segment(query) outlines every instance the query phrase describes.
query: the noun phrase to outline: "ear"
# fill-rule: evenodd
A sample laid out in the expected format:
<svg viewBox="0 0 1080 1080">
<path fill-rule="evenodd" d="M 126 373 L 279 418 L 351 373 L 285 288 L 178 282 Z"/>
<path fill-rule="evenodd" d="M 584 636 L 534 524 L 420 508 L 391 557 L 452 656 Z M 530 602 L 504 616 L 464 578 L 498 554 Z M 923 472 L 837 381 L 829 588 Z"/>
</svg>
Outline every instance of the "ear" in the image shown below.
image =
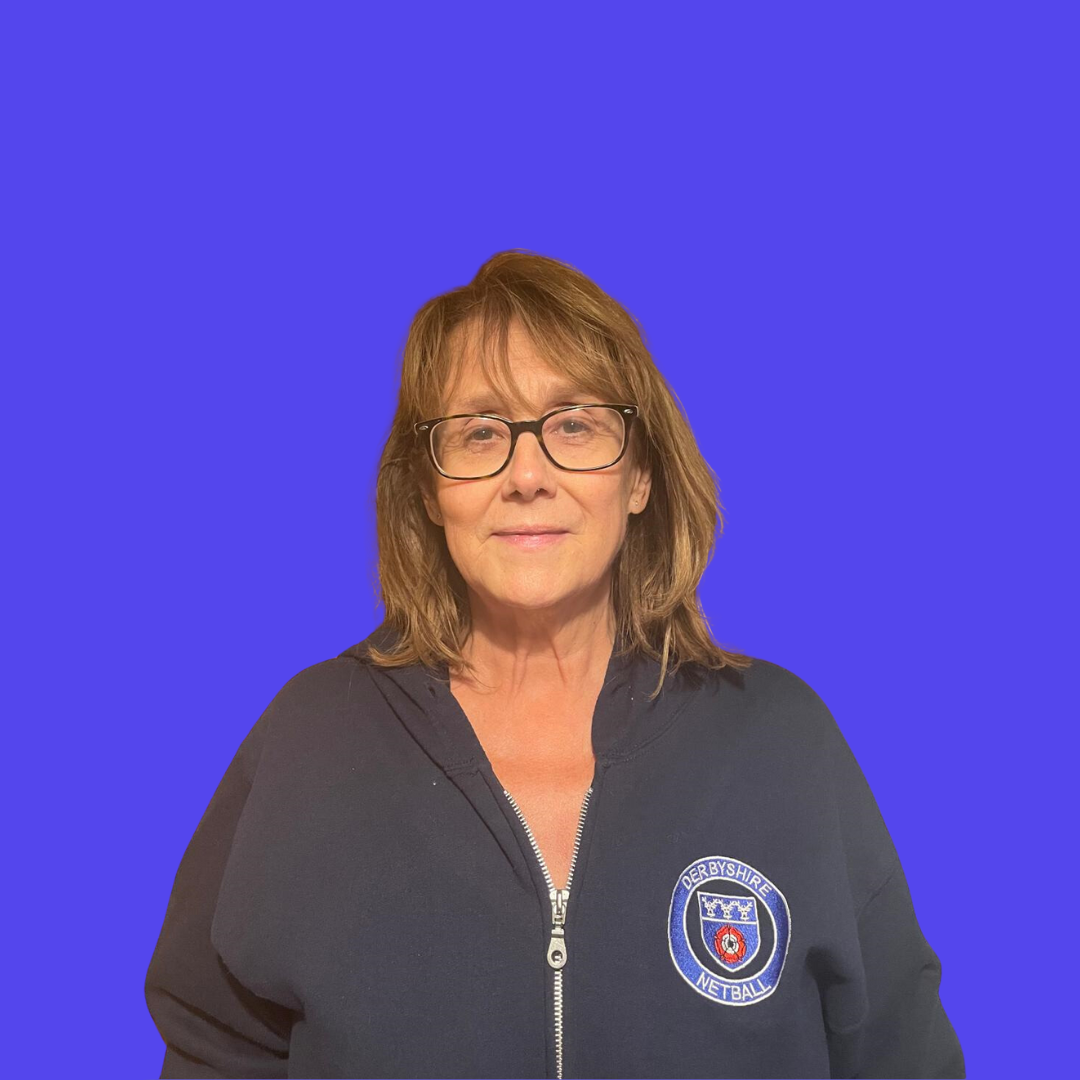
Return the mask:
<svg viewBox="0 0 1080 1080">
<path fill-rule="evenodd" d="M 430 520 L 437 526 L 442 527 L 444 523 L 442 514 L 438 507 L 437 502 L 433 495 L 425 489 L 421 489 L 421 495 L 425 510 Z"/>
<path fill-rule="evenodd" d="M 635 514 L 641 513 L 647 505 L 651 489 L 651 473 L 647 468 L 637 467 L 632 474 L 634 478 L 629 495 L 629 512 Z"/>
<path fill-rule="evenodd" d="M 435 483 L 433 476 L 425 472 L 418 477 L 418 486 L 424 509 L 429 519 L 437 526 L 442 527 L 443 521 L 436 494 Z"/>
</svg>

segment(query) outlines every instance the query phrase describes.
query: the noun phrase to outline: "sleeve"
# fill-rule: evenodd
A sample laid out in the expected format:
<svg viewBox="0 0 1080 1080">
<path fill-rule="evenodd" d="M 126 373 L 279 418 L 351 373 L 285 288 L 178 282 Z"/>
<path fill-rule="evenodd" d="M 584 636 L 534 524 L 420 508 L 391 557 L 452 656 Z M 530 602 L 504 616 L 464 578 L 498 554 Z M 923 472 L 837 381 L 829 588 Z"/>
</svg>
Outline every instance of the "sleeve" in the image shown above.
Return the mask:
<svg viewBox="0 0 1080 1080">
<path fill-rule="evenodd" d="M 163 924 L 145 979 L 145 998 L 153 1020 L 166 1045 L 161 1078 L 287 1077 L 291 1025 L 295 1014 L 280 1004 L 261 998 L 242 985 L 227 968 L 211 942 L 211 930 L 218 894 L 236 827 L 248 795 L 273 704 L 272 702 L 242 743 L 215 792 L 185 852 L 174 881 Z"/>
<path fill-rule="evenodd" d="M 919 928 L 904 873 L 898 861 L 883 883 L 862 907 L 857 922 L 866 1005 L 865 1018 L 850 1031 L 827 1033 L 832 1077 L 926 1078 L 962 1078 L 966 1076 L 962 1047 L 938 997 L 942 966 Z"/>
<path fill-rule="evenodd" d="M 844 959 L 845 977 L 828 992 L 826 1015 L 834 1018 L 826 1027 L 832 1077 L 931 1078 L 965 1078 L 965 1064 L 959 1041 L 940 1001 L 941 964 L 919 928 L 906 878 L 894 845 L 863 772 L 830 715 L 834 793 L 852 901 L 850 947 Z"/>
</svg>

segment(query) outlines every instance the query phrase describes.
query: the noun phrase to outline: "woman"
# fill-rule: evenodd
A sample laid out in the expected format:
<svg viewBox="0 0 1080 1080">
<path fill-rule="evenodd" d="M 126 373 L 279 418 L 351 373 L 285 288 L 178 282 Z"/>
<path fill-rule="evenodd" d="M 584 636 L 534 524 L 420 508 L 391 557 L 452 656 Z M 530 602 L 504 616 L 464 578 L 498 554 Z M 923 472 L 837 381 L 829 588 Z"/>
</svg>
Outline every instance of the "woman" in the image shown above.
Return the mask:
<svg viewBox="0 0 1080 1080">
<path fill-rule="evenodd" d="M 698 607 L 696 589 L 711 552 L 719 513 L 715 480 L 629 314 L 581 273 L 546 257 L 506 251 L 486 262 L 470 285 L 431 300 L 417 313 L 405 348 L 400 401 L 380 470 L 376 502 L 385 623 L 365 641 L 296 675 L 276 696 L 242 743 L 183 858 L 145 985 L 149 1009 L 168 1046 L 161 1076 L 470 1077 L 964 1076 L 960 1046 L 937 997 L 941 966 L 919 931 L 897 855 L 864 778 L 824 704 L 805 683 L 779 666 L 718 648 Z"/>
</svg>

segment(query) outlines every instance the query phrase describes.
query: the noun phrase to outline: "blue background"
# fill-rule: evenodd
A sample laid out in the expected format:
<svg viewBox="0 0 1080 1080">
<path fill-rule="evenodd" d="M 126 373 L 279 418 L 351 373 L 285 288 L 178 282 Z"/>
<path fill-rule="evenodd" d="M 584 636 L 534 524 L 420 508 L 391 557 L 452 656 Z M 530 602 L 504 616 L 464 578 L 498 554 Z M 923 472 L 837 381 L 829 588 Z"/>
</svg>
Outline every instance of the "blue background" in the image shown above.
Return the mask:
<svg viewBox="0 0 1080 1080">
<path fill-rule="evenodd" d="M 145 1007 L 142 985 L 180 858 L 237 745 L 285 680 L 363 638 L 379 621 L 374 592 L 373 482 L 410 317 L 427 298 L 465 282 L 494 251 L 520 247 L 571 262 L 634 313 L 721 481 L 727 524 L 700 595 L 719 641 L 794 670 L 825 699 L 864 769 L 902 859 L 922 929 L 943 963 L 942 997 L 975 1078 L 1029 1074 L 1064 1066 L 1066 1005 L 1073 983 L 1071 802 L 1075 651 L 1073 368 L 1076 362 L 1075 57 L 1061 6 L 908 4 L 443 5 L 159 5 L 36 5 L 3 15 L 5 330 L 5 503 L 8 510 L 9 820 L 9 1066 L 37 1075 L 158 1076 L 164 1048 Z M 1042 899 L 1036 917 L 1010 909 L 1017 892 Z"/>
</svg>

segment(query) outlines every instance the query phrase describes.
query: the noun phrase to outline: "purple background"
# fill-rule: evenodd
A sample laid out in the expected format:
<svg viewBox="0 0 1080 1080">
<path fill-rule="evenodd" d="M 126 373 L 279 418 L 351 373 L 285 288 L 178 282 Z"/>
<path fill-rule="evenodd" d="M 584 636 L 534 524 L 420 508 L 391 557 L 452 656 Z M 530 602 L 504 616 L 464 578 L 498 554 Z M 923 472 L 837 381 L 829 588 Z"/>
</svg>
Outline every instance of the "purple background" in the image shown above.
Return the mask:
<svg viewBox="0 0 1080 1080">
<path fill-rule="evenodd" d="M 9 720 L 9 980 L 18 987 L 8 1063 L 37 1075 L 158 1076 L 164 1048 L 145 1007 L 142 985 L 181 855 L 235 749 L 270 699 L 291 675 L 350 646 L 375 627 L 373 473 L 392 412 L 400 351 L 412 314 L 428 297 L 466 282 L 493 252 L 518 246 L 571 262 L 635 314 L 721 482 L 728 523 L 701 591 L 717 639 L 795 671 L 827 702 L 868 778 L 902 859 L 922 929 L 943 963 L 942 997 L 975 1078 L 1056 1069 L 1073 975 L 1062 888 L 1077 850 L 1065 818 L 1076 702 L 1062 675 L 1073 659 L 1075 534 L 1065 519 L 1076 493 L 1069 380 L 1076 357 L 1075 115 L 1066 110 L 1076 63 L 1056 7 L 904 5 L 681 5 L 633 15 L 624 5 L 398 5 L 392 22 L 363 5 L 57 5 L 4 16 L 5 238 L 5 423 L 10 685 L 16 690 Z M 1011 900 L 1045 893 L 1034 912 L 1014 912 Z"/>
</svg>

